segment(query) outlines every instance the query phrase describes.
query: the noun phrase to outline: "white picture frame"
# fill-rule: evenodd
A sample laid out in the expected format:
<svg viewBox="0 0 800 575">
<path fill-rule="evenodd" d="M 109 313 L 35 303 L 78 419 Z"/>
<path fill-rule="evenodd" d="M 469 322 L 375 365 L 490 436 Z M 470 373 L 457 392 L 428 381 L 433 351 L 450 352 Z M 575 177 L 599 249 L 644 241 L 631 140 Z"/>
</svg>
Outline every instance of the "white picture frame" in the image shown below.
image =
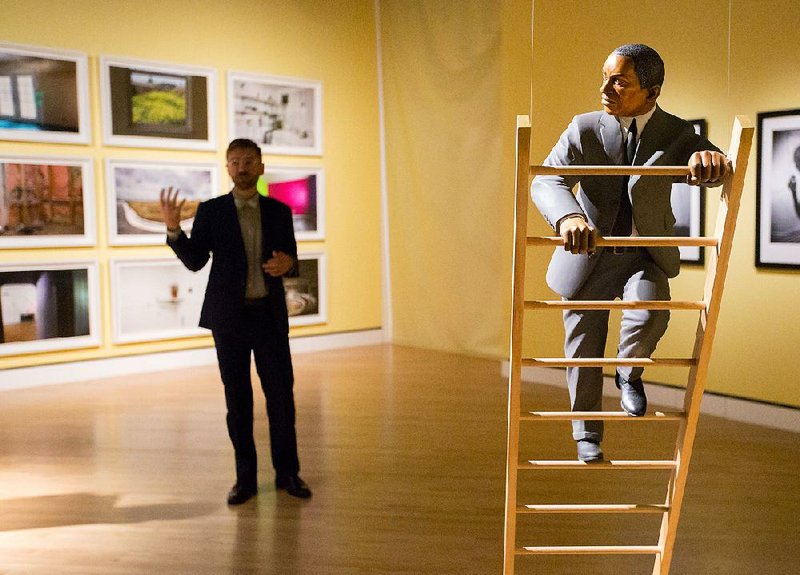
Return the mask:
<svg viewBox="0 0 800 575">
<path fill-rule="evenodd" d="M 114 246 L 131 245 L 163 245 L 166 240 L 166 227 L 161 218 L 159 204 L 160 190 L 171 186 L 180 190 L 180 198 L 187 200 L 184 206 L 185 216 L 181 221 L 181 227 L 188 233 L 192 226 L 198 203 L 220 194 L 218 165 L 209 162 L 145 161 L 108 158 L 105 167 L 109 244 Z"/>
<path fill-rule="evenodd" d="M 93 161 L 89 158 L 69 157 L 0 155 L 0 249 L 94 246 L 97 240 Z"/>
<path fill-rule="evenodd" d="M 2 264 L 0 268 L 0 313 L 3 317 L 2 323 L 3 335 L 0 345 L 0 356 L 16 355 L 81 348 L 96 347 L 101 343 L 100 331 L 98 265 L 97 260 Z"/>
<path fill-rule="evenodd" d="M 264 184 L 258 188 L 260 192 L 286 203 L 292 210 L 295 237 L 297 241 L 314 241 L 323 240 L 325 236 L 325 175 L 323 167 L 314 167 L 266 165 L 263 177 Z"/>
<path fill-rule="evenodd" d="M 216 132 L 216 70 L 209 68 L 109 56 L 100 56 L 102 132 L 104 144 L 116 146 L 196 150 L 215 150 L 217 145 Z"/>
<path fill-rule="evenodd" d="M 199 327 L 198 324 L 210 268 L 210 263 L 198 272 L 191 272 L 175 257 L 159 258 L 112 258 L 110 262 L 112 306 L 112 341 L 117 344 L 203 336 L 210 335 L 210 331 Z"/>
<path fill-rule="evenodd" d="M 322 156 L 323 146 L 322 82 L 313 80 L 230 71 L 228 75 L 228 132 L 231 140 L 238 138 L 246 138 L 254 141 L 261 147 L 264 154 Z"/>
<path fill-rule="evenodd" d="M 0 140 L 76 144 L 89 144 L 91 137 L 88 73 L 88 56 L 82 52 L 0 42 Z"/>
<path fill-rule="evenodd" d="M 283 282 L 286 293 L 287 307 L 289 314 L 289 327 L 322 324 L 328 322 L 327 259 L 325 252 L 298 252 L 298 266 L 301 275 L 297 278 L 284 278 Z"/>
</svg>

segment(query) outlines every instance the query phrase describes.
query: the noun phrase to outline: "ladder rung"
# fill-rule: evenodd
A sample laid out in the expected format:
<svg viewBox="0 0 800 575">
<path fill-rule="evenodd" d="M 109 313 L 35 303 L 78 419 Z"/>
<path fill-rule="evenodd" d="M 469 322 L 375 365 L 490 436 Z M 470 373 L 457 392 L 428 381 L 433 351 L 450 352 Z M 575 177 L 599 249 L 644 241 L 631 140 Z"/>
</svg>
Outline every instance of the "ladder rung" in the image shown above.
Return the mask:
<svg viewBox="0 0 800 575">
<path fill-rule="evenodd" d="M 685 165 L 661 166 L 609 165 L 572 165 L 568 166 L 560 165 L 556 166 L 530 165 L 530 175 L 593 175 L 597 176 L 610 175 L 680 176 L 685 176 L 690 174 L 689 167 Z"/>
<path fill-rule="evenodd" d="M 617 246 L 632 247 L 673 247 L 717 246 L 719 242 L 716 237 L 686 237 L 664 236 L 638 236 L 634 237 L 622 236 L 610 236 L 602 238 L 596 238 L 596 245 L 603 247 Z M 564 240 L 559 236 L 528 236 L 526 242 L 527 246 L 564 246 Z"/>
<path fill-rule="evenodd" d="M 522 359 L 522 366 L 570 367 L 590 367 L 623 366 L 645 367 L 652 366 L 679 366 L 690 367 L 696 364 L 696 359 L 692 358 L 526 358 Z"/>
<path fill-rule="evenodd" d="M 563 411 L 541 412 L 534 411 L 525 413 L 520 416 L 520 421 L 563 420 L 613 420 L 636 421 L 672 421 L 685 419 L 686 415 L 685 412 L 663 412 L 657 411 L 653 413 L 638 417 L 633 417 L 622 411 L 599 411 L 595 412 L 587 411 Z"/>
<path fill-rule="evenodd" d="M 532 505 L 531 504 L 518 506 L 517 512 L 522 514 L 541 513 L 653 513 L 664 513 L 669 511 L 669 506 L 664 504 L 540 504 Z"/>
<path fill-rule="evenodd" d="M 588 469 L 597 470 L 620 469 L 674 469 L 678 466 L 675 460 L 614 460 L 589 463 L 578 460 L 530 460 L 525 463 L 518 464 L 518 469 L 522 470 L 541 469 Z"/>
<path fill-rule="evenodd" d="M 661 549 L 657 546 L 547 546 L 545 547 L 524 547 L 516 549 L 516 553 L 522 555 L 624 555 L 661 555 Z"/>
<path fill-rule="evenodd" d="M 666 310 L 670 309 L 681 310 L 706 310 L 706 303 L 702 301 L 678 301 L 664 300 L 642 301 L 629 301 L 599 300 L 595 301 L 583 300 L 566 301 L 560 300 L 532 300 L 524 302 L 524 308 L 529 309 L 544 309 L 548 308 L 563 309 L 603 310 L 621 309 Z"/>
</svg>

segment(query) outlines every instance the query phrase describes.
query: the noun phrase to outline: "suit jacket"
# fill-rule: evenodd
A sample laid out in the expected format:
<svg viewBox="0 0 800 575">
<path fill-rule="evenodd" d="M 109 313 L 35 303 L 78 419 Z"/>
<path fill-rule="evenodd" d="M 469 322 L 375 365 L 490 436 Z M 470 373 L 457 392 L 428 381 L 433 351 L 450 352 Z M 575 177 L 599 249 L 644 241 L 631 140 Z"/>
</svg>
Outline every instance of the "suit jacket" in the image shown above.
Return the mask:
<svg viewBox="0 0 800 575">
<path fill-rule="evenodd" d="M 182 232 L 175 240 L 166 240 L 186 268 L 195 271 L 201 269 L 211 257 L 211 268 L 200 317 L 199 325 L 217 332 L 238 330 L 244 309 L 247 272 L 247 259 L 233 194 L 229 193 L 203 202 L 198 206 L 190 238 Z M 276 200 L 259 196 L 262 233 L 262 250 L 265 260 L 271 257 L 273 251 L 281 251 L 295 258 L 295 266 L 286 276 L 297 276 L 297 250 L 290 207 Z M 288 334 L 288 316 L 282 279 L 264 273 L 265 282 L 270 294 L 269 303 L 276 327 Z"/>
<path fill-rule="evenodd" d="M 610 235 L 619 209 L 624 176 L 536 176 L 531 185 L 532 200 L 554 230 L 560 218 L 573 213 L 583 214 L 601 235 Z M 622 136 L 617 118 L 604 112 L 593 112 L 575 116 L 545 161 L 545 165 L 620 165 L 625 163 Z M 686 165 L 692 153 L 702 150 L 720 151 L 706 139 L 696 134 L 691 124 L 657 107 L 641 134 L 633 165 Z M 641 236 L 672 236 L 675 221 L 670 202 L 672 184 L 684 180 L 666 176 L 631 176 L 627 182 L 635 226 Z M 573 254 L 558 247 L 551 260 L 547 274 L 547 283 L 554 291 L 569 299 L 579 290 L 598 261 L 597 255 Z M 658 266 L 662 268 L 668 277 L 676 277 L 680 267 L 678 247 L 649 247 L 648 251 Z M 577 183 L 579 188 L 574 196 L 571 190 Z"/>
</svg>

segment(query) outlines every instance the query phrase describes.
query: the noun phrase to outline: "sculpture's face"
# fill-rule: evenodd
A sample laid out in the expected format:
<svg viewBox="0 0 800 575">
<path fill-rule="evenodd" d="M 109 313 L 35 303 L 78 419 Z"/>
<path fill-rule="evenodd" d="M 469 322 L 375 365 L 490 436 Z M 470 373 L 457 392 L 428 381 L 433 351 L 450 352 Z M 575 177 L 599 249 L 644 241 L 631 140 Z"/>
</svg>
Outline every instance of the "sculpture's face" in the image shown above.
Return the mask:
<svg viewBox="0 0 800 575">
<path fill-rule="evenodd" d="M 660 92 L 660 86 L 654 86 L 648 89 L 641 87 L 638 76 L 635 71 L 635 67 L 632 58 L 612 53 L 607 59 L 602 68 L 601 103 L 605 111 L 612 115 L 630 117 L 637 116 L 645 113 L 653 107 Z"/>
</svg>

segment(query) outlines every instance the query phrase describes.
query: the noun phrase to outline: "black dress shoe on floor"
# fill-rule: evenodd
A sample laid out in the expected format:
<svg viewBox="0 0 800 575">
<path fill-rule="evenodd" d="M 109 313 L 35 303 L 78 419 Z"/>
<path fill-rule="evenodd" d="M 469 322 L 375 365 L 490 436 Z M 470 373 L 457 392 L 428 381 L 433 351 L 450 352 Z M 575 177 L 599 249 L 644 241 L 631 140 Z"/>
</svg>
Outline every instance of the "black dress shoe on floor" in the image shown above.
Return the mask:
<svg viewBox="0 0 800 575">
<path fill-rule="evenodd" d="M 292 475 L 288 476 L 277 476 L 275 483 L 278 490 L 286 490 L 289 495 L 303 499 L 311 497 L 312 493 L 307 484 L 297 475 Z"/>
<path fill-rule="evenodd" d="M 641 378 L 627 382 L 616 373 L 615 379 L 617 387 L 621 390 L 621 400 L 620 404 L 622 408 L 628 415 L 637 417 L 645 415 L 647 407 L 647 400 Z"/>
<path fill-rule="evenodd" d="M 598 442 L 588 439 L 585 439 L 576 441 L 579 460 L 588 463 L 602 462 L 604 458 L 602 450 Z"/>
<path fill-rule="evenodd" d="M 236 483 L 228 493 L 227 500 L 228 505 L 239 505 L 244 503 L 256 495 L 258 490 L 256 486 L 249 486 L 237 483 Z"/>
</svg>

